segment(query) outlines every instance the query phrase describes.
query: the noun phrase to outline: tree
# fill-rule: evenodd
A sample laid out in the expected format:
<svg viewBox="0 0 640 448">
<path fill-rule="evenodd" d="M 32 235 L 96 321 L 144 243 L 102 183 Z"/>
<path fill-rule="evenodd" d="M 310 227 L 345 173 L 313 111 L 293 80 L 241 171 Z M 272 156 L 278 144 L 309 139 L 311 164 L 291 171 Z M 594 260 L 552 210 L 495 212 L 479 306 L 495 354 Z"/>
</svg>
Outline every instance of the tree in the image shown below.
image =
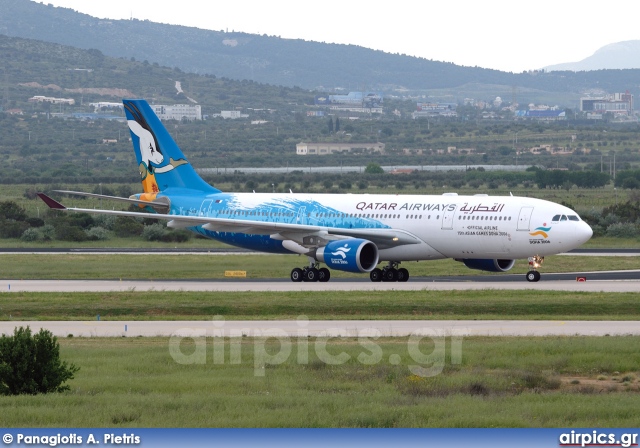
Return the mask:
<svg viewBox="0 0 640 448">
<path fill-rule="evenodd" d="M 13 201 L 5 201 L 0 203 L 0 218 L 11 220 L 20 221 L 24 221 L 27 217 L 25 209 Z"/>
<path fill-rule="evenodd" d="M 367 174 L 380 174 L 384 173 L 384 171 L 382 167 L 378 164 L 373 162 L 370 162 L 366 167 L 364 172 Z"/>
<path fill-rule="evenodd" d="M 60 360 L 58 339 L 48 330 L 42 329 L 37 334 L 32 335 L 30 328 L 16 327 L 13 336 L 1 335 L 0 340 L 0 394 L 5 395 L 32 394 L 68 391 L 70 386 L 63 385 L 66 381 L 74 378 L 74 374 L 80 369 L 74 365 Z"/>
<path fill-rule="evenodd" d="M 334 126 L 333 119 L 331 118 L 329 118 L 327 124 L 328 129 L 329 133 L 332 133 L 334 130 Z"/>
</svg>

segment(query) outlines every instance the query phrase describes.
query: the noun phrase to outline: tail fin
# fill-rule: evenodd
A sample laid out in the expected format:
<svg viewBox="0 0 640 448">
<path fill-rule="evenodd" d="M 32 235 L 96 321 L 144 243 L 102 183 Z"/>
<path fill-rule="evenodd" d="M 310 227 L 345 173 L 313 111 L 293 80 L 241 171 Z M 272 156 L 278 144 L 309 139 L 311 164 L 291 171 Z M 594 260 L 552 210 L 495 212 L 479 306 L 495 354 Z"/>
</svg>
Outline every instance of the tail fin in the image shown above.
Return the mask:
<svg viewBox="0 0 640 448">
<path fill-rule="evenodd" d="M 130 100 L 124 99 L 123 103 L 140 172 L 144 193 L 156 193 L 171 188 L 186 188 L 211 193 L 220 192 L 208 184 L 198 175 L 147 102 L 140 99 Z"/>
</svg>

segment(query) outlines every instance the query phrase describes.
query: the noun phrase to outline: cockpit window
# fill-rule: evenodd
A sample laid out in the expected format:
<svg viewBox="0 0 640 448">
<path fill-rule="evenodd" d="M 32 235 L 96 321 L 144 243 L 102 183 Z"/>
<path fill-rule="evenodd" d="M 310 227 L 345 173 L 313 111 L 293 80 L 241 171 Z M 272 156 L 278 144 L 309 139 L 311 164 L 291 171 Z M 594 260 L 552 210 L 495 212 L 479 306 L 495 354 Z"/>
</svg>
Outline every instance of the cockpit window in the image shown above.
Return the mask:
<svg viewBox="0 0 640 448">
<path fill-rule="evenodd" d="M 567 217 L 566 215 L 562 215 L 560 219 L 560 221 L 567 221 Z"/>
<path fill-rule="evenodd" d="M 560 220 L 560 215 L 555 215 L 552 219 L 553 222 L 556 222 Z"/>
<path fill-rule="evenodd" d="M 579 221 L 579 217 L 575 215 L 569 215 L 568 218 L 571 221 Z"/>
</svg>

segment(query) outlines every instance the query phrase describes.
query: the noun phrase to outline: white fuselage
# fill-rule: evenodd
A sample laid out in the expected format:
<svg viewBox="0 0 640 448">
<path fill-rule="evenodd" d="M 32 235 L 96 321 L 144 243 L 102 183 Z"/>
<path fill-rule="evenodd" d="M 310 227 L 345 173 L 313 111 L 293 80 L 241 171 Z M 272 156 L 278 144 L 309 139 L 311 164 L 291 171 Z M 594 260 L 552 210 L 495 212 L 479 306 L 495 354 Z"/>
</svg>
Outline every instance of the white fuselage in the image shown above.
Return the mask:
<svg viewBox="0 0 640 448">
<path fill-rule="evenodd" d="M 213 218 L 268 221 L 333 228 L 383 228 L 401 230 L 418 238 L 420 243 L 380 249 L 380 260 L 411 261 L 450 258 L 516 259 L 539 255 L 543 256 L 568 251 L 581 245 L 591 237 L 592 230 L 575 212 L 564 206 L 540 199 L 522 197 L 477 195 L 471 196 L 459 196 L 455 194 L 433 195 L 287 194 L 224 193 L 227 198 L 218 208 L 210 198 L 205 214 Z"/>
</svg>

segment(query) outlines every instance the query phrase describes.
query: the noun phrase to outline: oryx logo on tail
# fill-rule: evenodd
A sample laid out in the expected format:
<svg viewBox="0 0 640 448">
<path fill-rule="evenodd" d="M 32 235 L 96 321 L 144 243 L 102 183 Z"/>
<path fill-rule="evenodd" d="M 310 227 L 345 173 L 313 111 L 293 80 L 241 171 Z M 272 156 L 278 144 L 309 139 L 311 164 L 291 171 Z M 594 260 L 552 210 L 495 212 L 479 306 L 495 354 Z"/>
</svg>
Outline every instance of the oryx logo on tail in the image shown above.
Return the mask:
<svg viewBox="0 0 640 448">
<path fill-rule="evenodd" d="M 172 170 L 176 167 L 188 163 L 185 159 L 174 160 L 173 158 L 169 158 L 169 163 L 162 165 L 165 161 L 165 158 L 160 147 L 159 143 L 143 115 L 134 104 L 125 103 L 124 106 L 134 119 L 127 119 L 128 126 L 130 130 L 138 139 L 137 149 L 140 157 L 139 171 L 145 192 L 150 193 L 155 193 L 159 191 L 158 185 L 154 174 L 161 174 Z M 136 147 L 135 141 L 133 146 Z"/>
</svg>

